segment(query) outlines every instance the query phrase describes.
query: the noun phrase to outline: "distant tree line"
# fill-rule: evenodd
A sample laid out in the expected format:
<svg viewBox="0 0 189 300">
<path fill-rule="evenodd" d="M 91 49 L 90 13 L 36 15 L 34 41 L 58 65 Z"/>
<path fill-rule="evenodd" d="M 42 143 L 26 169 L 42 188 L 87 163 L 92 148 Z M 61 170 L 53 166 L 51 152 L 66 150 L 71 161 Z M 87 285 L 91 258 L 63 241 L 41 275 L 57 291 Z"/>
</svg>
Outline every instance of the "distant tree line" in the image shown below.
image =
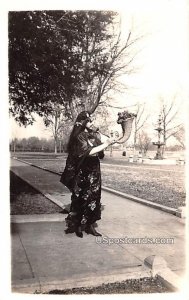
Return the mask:
<svg viewBox="0 0 189 300">
<path fill-rule="evenodd" d="M 10 142 L 10 151 L 13 152 L 48 152 L 46 153 L 54 152 L 54 139 L 52 138 L 53 139 L 39 138 L 34 136 L 32 137 L 19 139 L 17 138 L 13 138 Z M 139 142 L 135 146 L 136 151 L 139 151 L 145 155 L 146 155 L 148 151 L 154 151 L 156 150 L 156 146 L 152 145 L 151 138 L 150 139 L 146 132 L 143 131 L 140 135 Z M 65 153 L 66 151 L 67 139 L 59 139 L 57 146 L 57 153 Z M 168 151 L 178 151 L 183 150 L 183 149 L 182 145 L 174 144 L 176 145 L 167 146 L 166 149 Z M 122 149 L 122 145 L 115 145 L 114 149 L 120 150 Z M 128 144 L 127 148 L 133 148 L 135 144 L 131 143 L 129 144 Z"/>
<path fill-rule="evenodd" d="M 34 136 L 32 137 L 19 139 L 17 138 L 12 139 L 10 142 L 10 151 L 15 152 L 54 152 L 54 139 L 52 138 L 53 139 L 39 138 Z M 57 149 L 59 153 L 66 152 L 66 148 L 65 143 L 63 140 L 59 140 L 59 142 L 57 146 Z"/>
</svg>

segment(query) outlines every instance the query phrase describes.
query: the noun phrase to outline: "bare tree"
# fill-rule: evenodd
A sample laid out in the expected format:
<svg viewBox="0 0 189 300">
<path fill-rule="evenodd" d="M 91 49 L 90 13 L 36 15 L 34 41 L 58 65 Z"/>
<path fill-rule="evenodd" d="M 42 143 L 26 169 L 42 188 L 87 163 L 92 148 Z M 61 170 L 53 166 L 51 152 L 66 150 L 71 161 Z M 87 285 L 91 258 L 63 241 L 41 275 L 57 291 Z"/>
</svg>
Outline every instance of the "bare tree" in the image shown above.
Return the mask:
<svg viewBox="0 0 189 300">
<path fill-rule="evenodd" d="M 173 136 L 179 131 L 182 124 L 179 122 L 178 124 L 177 118 L 176 120 L 179 110 L 176 104 L 176 96 L 174 96 L 173 100 L 169 103 L 165 103 L 163 98 L 161 98 L 162 105 L 160 113 L 161 114 L 162 126 L 163 131 L 162 131 L 164 147 L 163 145 L 162 150 L 162 157 L 164 153 L 166 148 L 167 142 L 168 139 Z"/>
<path fill-rule="evenodd" d="M 131 37 L 134 35 L 129 31 L 127 39 L 124 45 L 122 47 L 121 40 L 121 33 L 119 34 L 117 39 L 115 43 L 109 47 L 109 56 L 104 63 L 104 68 L 108 71 L 103 73 L 95 79 L 88 88 L 87 96 L 88 103 L 85 104 L 87 108 L 91 113 L 95 111 L 99 104 L 102 104 L 107 101 L 108 97 L 107 96 L 110 91 L 120 92 L 125 90 L 126 86 L 119 81 L 119 78 L 124 74 L 128 75 L 135 71 L 132 64 L 135 58 L 136 54 L 136 48 L 135 51 L 133 46 L 143 37 Z"/>
<path fill-rule="evenodd" d="M 107 33 L 108 38 L 100 41 L 96 33 L 91 31 L 91 19 L 90 15 L 86 20 L 85 43 L 80 43 L 79 46 L 80 57 L 83 63 L 82 66 L 82 73 L 80 76 L 80 88 L 83 92 L 82 96 L 70 99 L 68 108 L 71 114 L 71 119 L 74 120 L 79 111 L 84 109 L 93 114 L 99 105 L 107 105 L 110 100 L 115 100 L 111 96 L 112 92 L 121 93 L 127 89 L 127 86 L 121 82 L 121 77 L 132 73 L 136 71 L 136 68 L 133 63 L 139 52 L 138 44 L 143 37 L 142 35 L 137 35 L 133 30 L 128 31 L 127 37 L 123 39 L 121 34 L 120 23 L 116 18 L 109 26 Z"/>
<path fill-rule="evenodd" d="M 143 128 L 146 122 L 149 117 L 149 115 L 146 115 L 145 112 L 145 103 L 141 104 L 139 102 L 136 106 L 137 108 L 136 112 L 137 116 L 134 120 L 134 144 L 133 142 L 134 150 L 134 154 L 135 152 L 137 141 L 137 139 L 139 135 L 139 131 Z"/>
<path fill-rule="evenodd" d="M 106 105 L 102 104 L 104 105 L 99 105 L 93 115 L 94 115 L 94 120 L 95 118 L 94 124 L 98 126 L 101 132 L 106 135 L 109 135 L 110 131 L 110 127 L 114 125 L 114 121 L 112 120 L 111 113 L 109 110 L 108 105 L 104 104 Z"/>
<path fill-rule="evenodd" d="M 180 144 L 183 150 L 184 148 L 185 150 L 185 129 L 183 125 L 181 125 L 177 132 L 176 131 L 173 135 Z"/>
<path fill-rule="evenodd" d="M 15 154 L 17 146 L 18 142 L 18 139 L 15 137 L 14 137 L 11 142 L 11 152 L 12 150 Z"/>
<path fill-rule="evenodd" d="M 64 111 L 64 107 L 61 106 L 57 104 L 58 105 L 53 105 L 53 107 L 51 115 L 47 115 L 44 119 L 44 122 L 48 129 L 52 134 L 54 141 L 54 151 L 56 155 L 58 148 L 58 141 L 61 141 L 63 137 L 64 127 L 66 127 L 68 131 L 68 125 L 67 127 L 66 121 L 69 121 L 65 118 Z"/>
<path fill-rule="evenodd" d="M 146 132 L 142 130 L 139 134 L 138 141 L 138 145 L 141 152 L 145 154 L 143 155 L 146 155 L 150 145 L 151 145 L 151 139 L 148 135 L 147 132 Z"/>
</svg>

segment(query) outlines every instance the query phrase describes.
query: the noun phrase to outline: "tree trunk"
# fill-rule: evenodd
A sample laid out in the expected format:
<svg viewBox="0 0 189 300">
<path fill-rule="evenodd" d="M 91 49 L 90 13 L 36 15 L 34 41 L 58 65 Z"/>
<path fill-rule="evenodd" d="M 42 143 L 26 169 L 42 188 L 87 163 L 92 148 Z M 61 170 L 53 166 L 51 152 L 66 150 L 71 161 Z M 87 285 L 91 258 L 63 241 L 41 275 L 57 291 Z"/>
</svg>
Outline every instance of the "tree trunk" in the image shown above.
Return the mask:
<svg viewBox="0 0 189 300">
<path fill-rule="evenodd" d="M 13 151 L 15 154 L 16 150 L 16 142 L 14 140 L 13 145 Z"/>
<path fill-rule="evenodd" d="M 61 153 L 62 143 L 60 138 L 59 145 L 59 153 Z"/>
<path fill-rule="evenodd" d="M 137 155 L 136 154 L 136 130 L 134 133 L 134 139 L 133 152 L 133 156 Z"/>
<path fill-rule="evenodd" d="M 162 155 L 161 153 L 163 159 L 164 157 L 166 145 L 166 141 L 164 145 L 162 145 L 162 150 L 161 148 L 162 152 L 161 150 Z"/>
<path fill-rule="evenodd" d="M 113 146 L 111 144 L 110 149 L 110 157 L 113 157 Z"/>
<path fill-rule="evenodd" d="M 54 141 L 54 153 L 57 154 L 57 138 L 55 138 Z"/>
<path fill-rule="evenodd" d="M 135 126 L 133 127 L 135 127 L 134 132 L 134 143 L 133 152 L 133 156 L 135 156 L 136 152 L 136 147 L 137 133 L 137 120 L 135 117 L 135 123 L 134 121 Z"/>
</svg>

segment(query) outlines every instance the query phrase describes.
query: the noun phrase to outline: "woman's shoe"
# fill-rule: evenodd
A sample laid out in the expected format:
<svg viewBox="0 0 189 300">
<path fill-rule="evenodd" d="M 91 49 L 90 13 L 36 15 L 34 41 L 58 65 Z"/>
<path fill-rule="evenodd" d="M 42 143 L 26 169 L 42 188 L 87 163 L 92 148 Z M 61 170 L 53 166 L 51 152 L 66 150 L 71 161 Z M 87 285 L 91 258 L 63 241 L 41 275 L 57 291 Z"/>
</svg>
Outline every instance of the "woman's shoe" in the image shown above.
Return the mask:
<svg viewBox="0 0 189 300">
<path fill-rule="evenodd" d="M 81 228 L 81 226 L 78 226 L 75 231 L 76 236 L 81 237 L 79 238 L 83 238 L 83 234 Z"/>
<path fill-rule="evenodd" d="M 86 227 L 85 231 L 87 234 L 91 234 L 95 236 L 102 236 L 102 234 L 96 231 L 93 225 L 89 225 L 91 226 Z"/>
</svg>

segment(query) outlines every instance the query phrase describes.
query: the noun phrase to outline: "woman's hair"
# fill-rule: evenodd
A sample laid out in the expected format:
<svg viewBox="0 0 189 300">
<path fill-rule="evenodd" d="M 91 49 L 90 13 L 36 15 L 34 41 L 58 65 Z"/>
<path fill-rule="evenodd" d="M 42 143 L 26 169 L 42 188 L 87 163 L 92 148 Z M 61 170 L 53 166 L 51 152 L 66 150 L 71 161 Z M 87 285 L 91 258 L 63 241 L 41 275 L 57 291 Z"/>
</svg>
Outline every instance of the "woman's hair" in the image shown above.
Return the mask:
<svg viewBox="0 0 189 300">
<path fill-rule="evenodd" d="M 85 111 L 82 111 L 77 117 L 71 133 L 70 136 L 67 147 L 68 154 L 69 153 L 71 152 L 74 153 L 75 147 L 76 142 L 75 144 L 76 139 L 80 133 L 84 131 L 85 128 L 87 123 L 91 121 L 89 112 Z"/>
</svg>

